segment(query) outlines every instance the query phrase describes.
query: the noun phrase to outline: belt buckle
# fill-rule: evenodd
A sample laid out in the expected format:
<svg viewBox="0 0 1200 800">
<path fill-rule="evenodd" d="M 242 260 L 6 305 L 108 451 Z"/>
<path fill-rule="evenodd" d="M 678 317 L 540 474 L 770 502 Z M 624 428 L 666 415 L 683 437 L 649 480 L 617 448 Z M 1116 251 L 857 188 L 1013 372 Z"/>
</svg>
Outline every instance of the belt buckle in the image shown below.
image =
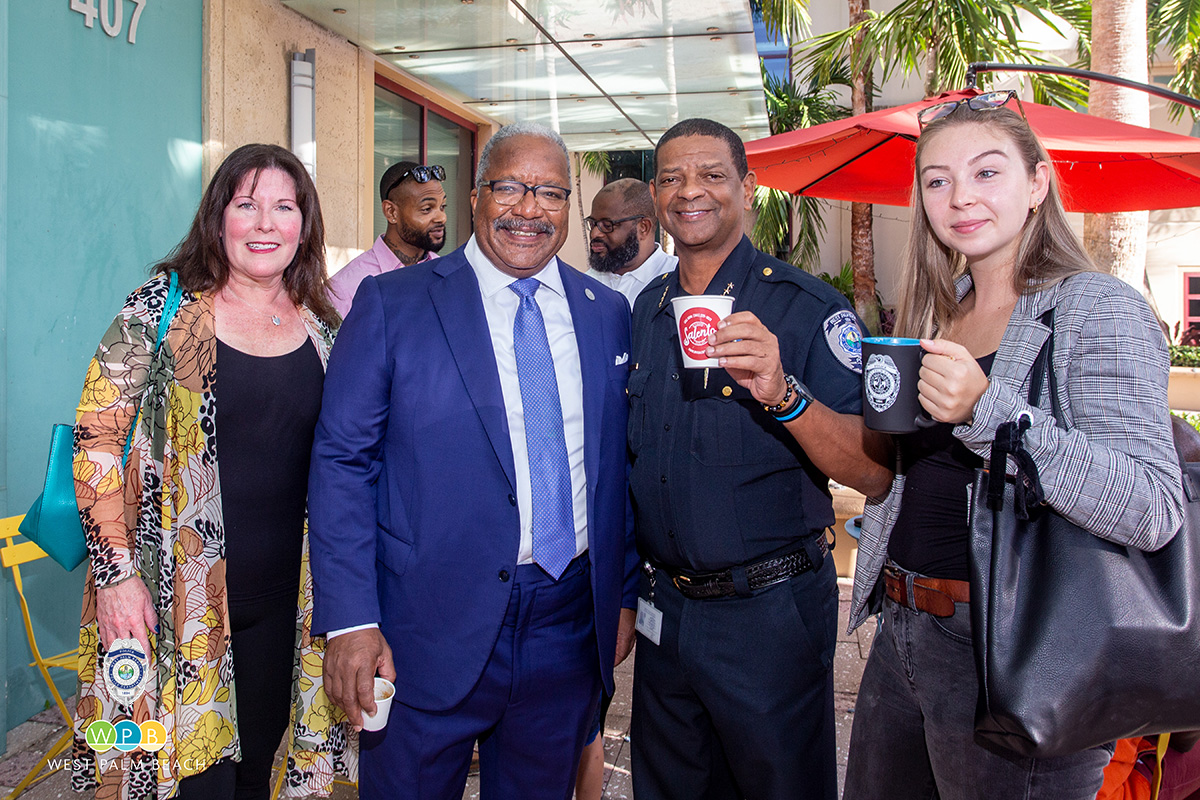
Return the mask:
<svg viewBox="0 0 1200 800">
<path fill-rule="evenodd" d="M 903 607 L 910 608 L 915 608 L 914 602 L 908 591 L 908 584 L 904 573 L 896 567 L 889 565 L 885 565 L 882 570 L 886 580 L 890 579 L 894 582 L 895 590 L 899 596 L 892 599 Z"/>
<path fill-rule="evenodd" d="M 690 588 L 694 585 L 692 580 L 689 576 L 682 574 L 676 576 L 672 576 L 672 581 L 677 589 L 681 589 Z"/>
</svg>

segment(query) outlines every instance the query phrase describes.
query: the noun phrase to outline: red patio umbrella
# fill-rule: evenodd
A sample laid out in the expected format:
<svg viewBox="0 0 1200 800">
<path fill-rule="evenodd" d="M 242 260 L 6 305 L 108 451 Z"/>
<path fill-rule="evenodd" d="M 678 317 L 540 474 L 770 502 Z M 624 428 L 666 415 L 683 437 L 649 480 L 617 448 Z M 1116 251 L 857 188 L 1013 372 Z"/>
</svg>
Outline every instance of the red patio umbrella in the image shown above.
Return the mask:
<svg viewBox="0 0 1200 800">
<path fill-rule="evenodd" d="M 1200 206 L 1200 139 L 1116 122 L 1081 113 L 1029 102 L 1021 103 L 1030 124 L 1055 162 L 1064 204 L 1070 212 L 1108 212 Z M 929 106 L 980 94 L 977 89 L 965 89 L 916 102 L 761 139 L 746 143 L 749 164 L 762 185 L 812 197 L 902 206 L 909 204 L 912 182 L 915 141 L 919 134 L 917 112 Z"/>
</svg>

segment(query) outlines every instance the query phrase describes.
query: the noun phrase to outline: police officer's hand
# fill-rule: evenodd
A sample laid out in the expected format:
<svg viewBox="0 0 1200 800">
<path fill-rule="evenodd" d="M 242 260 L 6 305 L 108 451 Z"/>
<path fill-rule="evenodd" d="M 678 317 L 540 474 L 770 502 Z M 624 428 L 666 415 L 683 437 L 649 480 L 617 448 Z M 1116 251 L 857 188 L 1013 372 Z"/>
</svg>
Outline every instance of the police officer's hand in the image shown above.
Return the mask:
<svg viewBox="0 0 1200 800">
<path fill-rule="evenodd" d="M 706 355 L 720 359 L 720 363 L 737 383 L 750 391 L 757 401 L 766 405 L 776 405 L 784 399 L 787 390 L 780 358 L 777 338 L 752 312 L 742 311 L 730 315 L 720 322 L 716 331 L 710 334 Z"/>
<path fill-rule="evenodd" d="M 635 642 L 636 610 L 623 608 L 620 612 L 614 666 L 619 666 L 628 656 L 632 650 Z"/>
<path fill-rule="evenodd" d="M 326 693 L 333 702 L 345 712 L 350 723 L 359 731 L 362 727 L 362 712 L 374 713 L 376 709 L 374 694 L 374 678 L 376 674 L 394 683 L 396 677 L 391 651 L 381 631 L 373 627 L 342 634 L 328 640 L 323 661 L 323 683 Z"/>
</svg>

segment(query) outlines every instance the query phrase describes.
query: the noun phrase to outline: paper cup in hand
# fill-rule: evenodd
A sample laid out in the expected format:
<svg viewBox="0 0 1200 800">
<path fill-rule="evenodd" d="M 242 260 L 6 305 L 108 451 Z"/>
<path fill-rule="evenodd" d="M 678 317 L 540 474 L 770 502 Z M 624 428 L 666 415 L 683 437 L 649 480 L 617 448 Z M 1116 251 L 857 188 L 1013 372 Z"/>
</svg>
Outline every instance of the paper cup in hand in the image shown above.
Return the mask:
<svg viewBox="0 0 1200 800">
<path fill-rule="evenodd" d="M 374 677 L 374 697 L 376 705 L 376 713 L 368 714 L 363 710 L 363 729 L 369 731 L 378 731 L 383 729 L 386 725 L 395 691 L 394 685 L 389 681 L 380 677 Z"/>
<path fill-rule="evenodd" d="M 719 359 L 706 357 L 709 335 L 716 330 L 718 322 L 731 314 L 734 298 L 727 296 L 703 295 L 687 295 L 671 299 L 676 319 L 684 366 L 688 368 L 719 367 Z"/>
</svg>

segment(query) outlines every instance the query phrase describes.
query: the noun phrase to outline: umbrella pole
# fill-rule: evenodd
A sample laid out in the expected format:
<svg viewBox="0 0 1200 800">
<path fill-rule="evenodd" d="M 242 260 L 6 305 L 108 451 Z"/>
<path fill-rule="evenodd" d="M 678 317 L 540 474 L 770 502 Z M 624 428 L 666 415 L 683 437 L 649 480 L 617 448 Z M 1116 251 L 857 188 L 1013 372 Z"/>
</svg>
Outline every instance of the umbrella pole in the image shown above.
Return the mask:
<svg viewBox="0 0 1200 800">
<path fill-rule="evenodd" d="M 1050 65 L 1010 64 L 995 62 L 975 62 L 968 65 L 966 75 L 967 89 L 976 88 L 977 72 L 1009 71 L 1064 75 L 1081 79 L 1098 81 L 1135 89 L 1170 100 L 1195 109 L 1200 109 L 1200 100 L 1153 85 L 1088 70 Z"/>
</svg>

